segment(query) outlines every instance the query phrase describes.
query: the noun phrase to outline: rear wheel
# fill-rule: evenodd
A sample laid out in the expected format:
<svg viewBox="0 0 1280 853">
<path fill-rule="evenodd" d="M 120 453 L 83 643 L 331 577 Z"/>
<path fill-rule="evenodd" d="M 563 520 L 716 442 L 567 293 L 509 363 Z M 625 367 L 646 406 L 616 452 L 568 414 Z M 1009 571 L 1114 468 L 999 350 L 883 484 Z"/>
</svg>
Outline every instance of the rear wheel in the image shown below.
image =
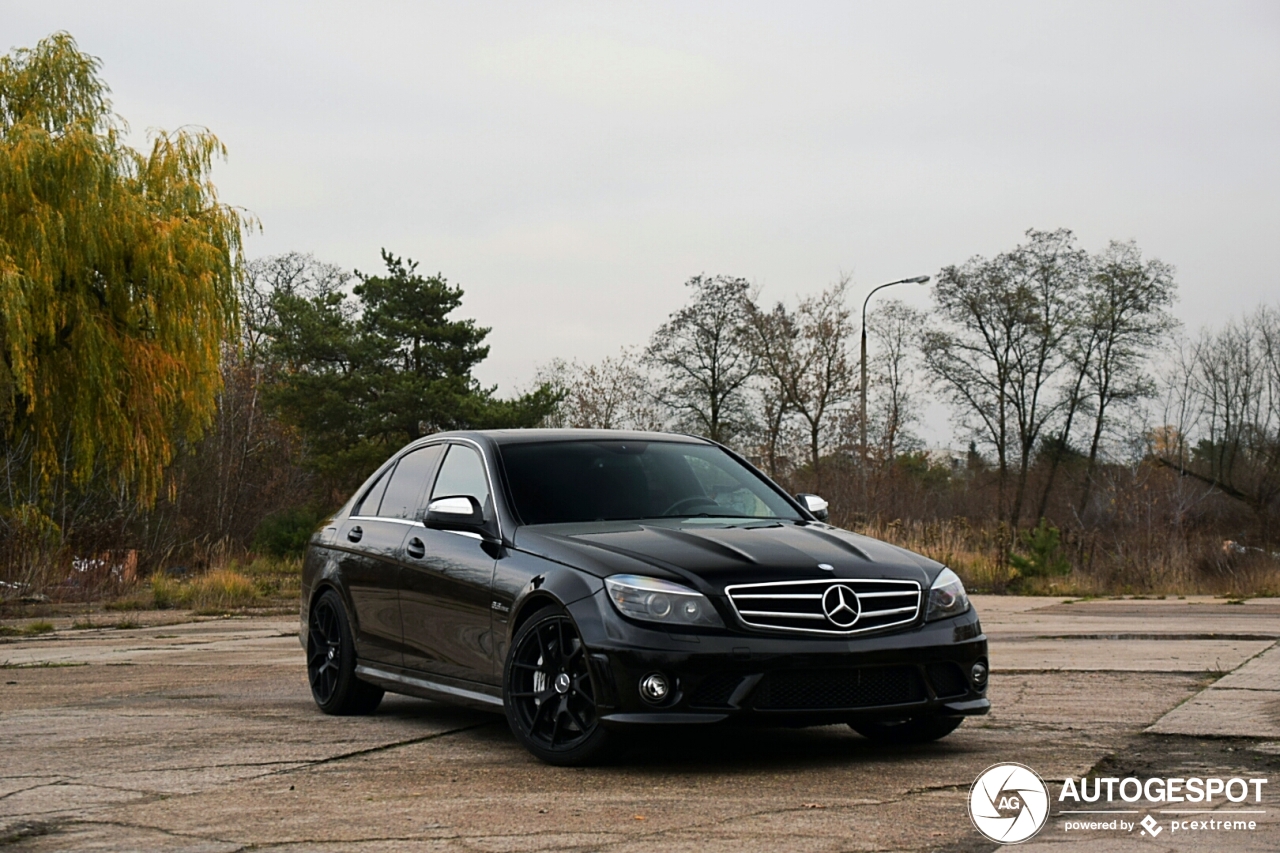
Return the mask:
<svg viewBox="0 0 1280 853">
<path fill-rule="evenodd" d="M 586 649 L 574 623 L 566 611 L 559 607 L 551 607 L 536 614 L 520 628 L 512 642 L 504 673 L 504 704 L 511 729 L 525 747 L 543 761 L 558 765 L 578 765 L 598 762 L 607 756 L 611 746 L 610 733 L 600 723 Z"/>
<path fill-rule="evenodd" d="M 307 659 L 308 674 L 313 697 L 318 707 L 325 713 L 335 715 L 363 715 L 372 713 L 379 705 L 385 693 L 382 689 L 358 679 L 354 672 L 356 660 L 351 630 L 341 598 L 336 591 L 328 589 L 318 598 L 312 608 L 309 620 Z"/>
<path fill-rule="evenodd" d="M 932 742 L 948 735 L 960 725 L 964 718 L 957 716 L 930 716 L 887 722 L 865 722 L 849 723 L 850 727 L 866 738 L 883 743 L 898 744 L 910 744 Z"/>
</svg>

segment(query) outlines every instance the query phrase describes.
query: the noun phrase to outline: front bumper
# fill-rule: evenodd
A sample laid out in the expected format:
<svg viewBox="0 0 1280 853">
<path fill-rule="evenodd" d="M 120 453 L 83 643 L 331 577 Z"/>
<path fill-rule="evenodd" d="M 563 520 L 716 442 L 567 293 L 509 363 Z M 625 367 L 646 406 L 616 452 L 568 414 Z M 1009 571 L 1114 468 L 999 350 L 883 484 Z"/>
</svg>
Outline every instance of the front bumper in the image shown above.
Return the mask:
<svg viewBox="0 0 1280 853">
<path fill-rule="evenodd" d="M 619 616 L 603 595 L 593 595 L 569 607 L 591 654 L 592 674 L 602 721 L 615 727 L 638 724 L 738 722 L 778 725 L 810 725 L 934 716 L 987 714 L 986 680 L 974 681 L 974 664 L 987 665 L 987 642 L 973 609 L 960 616 L 877 635 L 842 638 L 782 636 L 733 632 L 679 635 L 642 627 Z M 660 673 L 672 688 L 661 702 L 646 701 L 639 690 L 640 681 L 652 673 Z"/>
</svg>

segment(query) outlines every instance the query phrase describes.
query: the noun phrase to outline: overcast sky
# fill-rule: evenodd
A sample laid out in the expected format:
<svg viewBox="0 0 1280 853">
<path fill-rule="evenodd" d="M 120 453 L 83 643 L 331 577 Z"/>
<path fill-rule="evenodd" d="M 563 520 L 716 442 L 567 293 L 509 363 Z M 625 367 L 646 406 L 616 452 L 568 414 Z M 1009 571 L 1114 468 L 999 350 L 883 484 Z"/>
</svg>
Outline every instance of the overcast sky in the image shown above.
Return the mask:
<svg viewBox="0 0 1280 853">
<path fill-rule="evenodd" d="M 380 247 L 414 258 L 467 290 L 462 312 L 492 327 L 492 353 L 478 375 L 508 391 L 529 383 L 536 365 L 557 356 L 592 361 L 644 340 L 684 300 L 683 281 L 697 273 L 742 275 L 773 299 L 817 291 L 850 272 L 857 302 L 872 285 L 1013 247 L 1027 228 L 1073 228 L 1086 249 L 1128 239 L 1179 269 L 1179 316 L 1194 330 L 1280 297 L 1280 3 L 642 3 L 67 3 L 2 1 L 0 48 L 27 46 L 61 28 L 101 60 L 116 106 L 141 142 L 147 129 L 205 124 L 228 145 L 231 157 L 214 172 L 224 200 L 256 213 L 264 229 L 246 244 L 250 257 L 298 249 L 349 268 L 378 272 Z M 904 285 L 896 292 L 924 305 L 928 291 Z"/>
</svg>

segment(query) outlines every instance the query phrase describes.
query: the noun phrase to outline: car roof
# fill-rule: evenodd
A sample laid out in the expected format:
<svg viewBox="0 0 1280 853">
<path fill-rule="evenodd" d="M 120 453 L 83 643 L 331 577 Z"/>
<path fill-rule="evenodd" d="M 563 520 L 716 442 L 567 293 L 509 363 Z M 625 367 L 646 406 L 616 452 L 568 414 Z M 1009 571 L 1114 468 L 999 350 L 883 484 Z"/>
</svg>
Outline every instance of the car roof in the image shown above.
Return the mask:
<svg viewBox="0 0 1280 853">
<path fill-rule="evenodd" d="M 450 437 L 471 438 L 483 437 L 497 445 L 570 441 L 600 441 L 604 440 L 625 441 L 659 441 L 707 445 L 711 443 L 704 439 L 689 435 L 655 432 L 597 429 L 499 429 L 497 430 L 459 431 L 436 434 L 430 438 Z"/>
</svg>

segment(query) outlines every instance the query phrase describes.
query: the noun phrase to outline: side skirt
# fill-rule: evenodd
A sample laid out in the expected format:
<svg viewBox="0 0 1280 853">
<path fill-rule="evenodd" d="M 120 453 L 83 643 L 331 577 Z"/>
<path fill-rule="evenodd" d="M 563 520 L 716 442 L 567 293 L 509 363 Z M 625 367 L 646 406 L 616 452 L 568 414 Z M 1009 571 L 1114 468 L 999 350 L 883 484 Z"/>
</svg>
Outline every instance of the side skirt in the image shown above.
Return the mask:
<svg viewBox="0 0 1280 853">
<path fill-rule="evenodd" d="M 356 676 L 390 691 L 483 710 L 502 712 L 504 705 L 502 698 L 470 688 L 444 683 L 426 678 L 362 664 L 358 664 L 355 669 Z"/>
</svg>

